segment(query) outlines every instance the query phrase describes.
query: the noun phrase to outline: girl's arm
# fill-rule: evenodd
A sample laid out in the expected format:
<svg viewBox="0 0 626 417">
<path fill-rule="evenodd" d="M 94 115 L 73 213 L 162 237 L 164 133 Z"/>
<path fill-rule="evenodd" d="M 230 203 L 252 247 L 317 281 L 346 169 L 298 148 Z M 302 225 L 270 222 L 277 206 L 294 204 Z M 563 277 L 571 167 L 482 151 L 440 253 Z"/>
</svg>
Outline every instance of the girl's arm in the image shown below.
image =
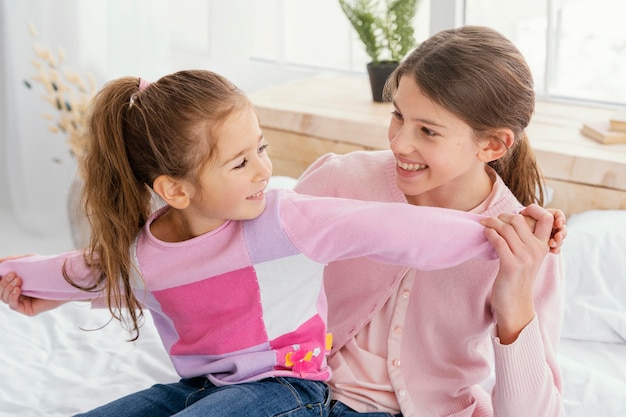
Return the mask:
<svg viewBox="0 0 626 417">
<path fill-rule="evenodd" d="M 504 214 L 497 219 L 488 219 L 482 223 L 490 227 L 486 231 L 487 238 L 494 244 L 500 260 L 500 268 L 493 285 L 490 302 L 496 321 L 494 342 L 496 385 L 492 393 L 494 417 L 561 416 L 563 406 L 561 397 L 562 383 L 556 354 L 560 333 L 563 309 L 563 271 L 560 257 L 554 254 L 548 255 L 547 240 L 551 234 L 552 214 L 547 214 L 544 221 L 539 220 L 533 234 L 527 233 L 527 227 L 512 215 Z M 537 207 L 529 206 L 528 210 L 541 217 Z"/>
<path fill-rule="evenodd" d="M 362 187 L 362 178 L 370 179 L 373 171 L 373 178 L 384 177 L 383 169 L 388 162 L 389 158 L 386 152 L 371 151 L 365 152 L 357 151 L 352 153 L 344 155 L 326 154 L 311 164 L 298 180 L 294 190 L 302 194 L 322 196 L 346 197 L 372 201 L 382 197 L 386 200 L 387 196 L 379 189 L 391 187 L 387 184 L 379 183 L 370 190 L 366 187 Z M 563 212 L 557 209 L 541 209 L 541 211 L 549 211 L 554 217 L 553 231 L 550 243 L 551 253 L 558 254 L 567 234 L 566 225 L 566 218 Z M 521 213 L 532 218 L 534 217 L 525 209 Z"/>
<path fill-rule="evenodd" d="M 92 281 L 92 272 L 85 264 L 82 251 L 76 250 L 52 256 L 35 255 L 18 258 L 5 258 L 0 264 L 0 276 L 5 285 L 5 290 L 10 283 L 4 279 L 12 273 L 21 278 L 21 295 L 28 297 L 62 301 L 81 300 L 88 300 L 97 297 L 97 293 L 84 291 L 70 284 L 64 277 L 64 271 L 73 282 L 82 286 L 89 286 Z M 18 298 L 18 303 L 25 300 Z M 10 298 L 10 290 L 6 296 Z"/>
<path fill-rule="evenodd" d="M 534 297 L 534 280 L 549 250 L 548 242 L 552 233 L 553 215 L 545 211 L 541 212 L 539 206 L 529 206 L 528 211 L 540 217 L 537 222 L 532 232 L 527 224 L 517 216 L 510 214 L 502 214 L 497 218 L 486 219 L 482 223 L 489 226 L 486 231 L 486 237 L 494 247 L 500 260 L 500 267 L 492 288 L 491 303 L 497 321 L 497 334 L 502 344 L 509 344 L 514 342 L 520 333 L 535 316 Z"/>
<path fill-rule="evenodd" d="M 364 256 L 380 262 L 399 264 L 424 270 L 441 269 L 452 267 L 471 259 L 493 260 L 497 258 L 495 249 L 485 236 L 484 226 L 479 222 L 487 217 L 457 210 L 430 207 L 414 206 L 404 203 L 362 201 L 337 198 L 311 197 L 285 191 L 280 208 L 285 231 L 294 244 L 310 257 L 321 263 Z M 543 239 L 546 249 L 553 223 L 553 215 L 536 205 L 530 213 L 537 217 L 537 239 Z M 519 224 L 523 224 L 524 232 L 532 236 L 534 232 L 526 223 L 522 215 L 514 215 Z M 544 236 L 547 229 L 548 235 Z"/>
<path fill-rule="evenodd" d="M 296 247 L 310 258 L 320 263 L 327 263 L 338 260 L 365 257 L 381 262 L 409 266 L 423 270 L 441 269 L 454 266 L 470 259 L 496 260 L 495 250 L 485 237 L 484 226 L 478 222 L 486 216 L 448 209 L 412 206 L 404 203 L 374 202 L 335 198 L 306 196 L 283 190 L 279 211 L 283 229 Z"/>
</svg>

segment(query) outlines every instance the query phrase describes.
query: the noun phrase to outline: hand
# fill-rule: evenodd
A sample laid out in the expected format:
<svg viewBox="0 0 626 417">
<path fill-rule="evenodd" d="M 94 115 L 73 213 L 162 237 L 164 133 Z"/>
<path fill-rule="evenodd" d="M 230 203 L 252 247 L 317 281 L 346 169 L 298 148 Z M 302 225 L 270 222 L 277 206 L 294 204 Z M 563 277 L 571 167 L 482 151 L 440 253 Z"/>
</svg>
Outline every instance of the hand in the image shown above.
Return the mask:
<svg viewBox="0 0 626 417">
<path fill-rule="evenodd" d="M 550 248 L 550 252 L 556 254 L 560 253 L 562 244 L 567 235 L 566 216 L 561 210 L 557 209 L 545 209 L 552 214 L 554 219 L 553 228 L 550 241 L 549 242 Z"/>
<path fill-rule="evenodd" d="M 520 213 L 527 216 L 527 220 L 531 226 L 531 229 L 534 229 L 534 224 L 533 220 L 537 220 L 535 216 L 543 216 L 545 211 L 549 212 L 553 217 L 552 233 L 549 242 L 550 252 L 554 254 L 559 254 L 561 251 L 561 247 L 564 240 L 567 235 L 566 218 L 565 214 L 560 209 L 544 209 L 536 204 L 531 204 Z"/>
<path fill-rule="evenodd" d="M 11 309 L 27 316 L 34 316 L 42 312 L 53 309 L 65 303 L 67 301 L 49 300 L 34 298 L 21 295 L 21 289 L 22 281 L 16 274 L 12 272 L 0 277 L 0 297 L 1 301 L 9 305 Z M 7 259 L 3 257 L 0 262 Z"/>
<path fill-rule="evenodd" d="M 529 226 L 522 215 L 508 214 L 502 214 L 497 218 L 484 219 L 481 223 L 487 227 L 485 232 L 487 238 L 493 245 L 500 259 L 500 267 L 492 288 L 491 303 L 496 319 L 498 335 L 502 344 L 509 344 L 515 341 L 522 330 L 535 317 L 534 307 L 533 288 L 535 277 L 549 249 L 548 243 L 550 239 L 554 222 L 554 215 L 537 206 L 529 209 L 529 213 L 536 221 L 533 231 Z"/>
</svg>

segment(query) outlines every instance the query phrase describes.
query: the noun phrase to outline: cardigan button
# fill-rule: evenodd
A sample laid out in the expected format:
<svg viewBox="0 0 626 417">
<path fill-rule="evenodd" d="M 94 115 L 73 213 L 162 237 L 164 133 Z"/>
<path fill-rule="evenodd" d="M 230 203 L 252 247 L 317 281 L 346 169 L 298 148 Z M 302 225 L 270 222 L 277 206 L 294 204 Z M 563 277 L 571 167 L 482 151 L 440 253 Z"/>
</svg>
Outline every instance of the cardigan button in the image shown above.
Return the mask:
<svg viewBox="0 0 626 417">
<path fill-rule="evenodd" d="M 400 359 L 394 359 L 392 363 L 394 367 L 398 368 L 400 367 L 401 363 Z"/>
<path fill-rule="evenodd" d="M 401 397 L 405 397 L 406 395 L 406 389 L 400 389 L 398 392 L 398 396 Z"/>
</svg>

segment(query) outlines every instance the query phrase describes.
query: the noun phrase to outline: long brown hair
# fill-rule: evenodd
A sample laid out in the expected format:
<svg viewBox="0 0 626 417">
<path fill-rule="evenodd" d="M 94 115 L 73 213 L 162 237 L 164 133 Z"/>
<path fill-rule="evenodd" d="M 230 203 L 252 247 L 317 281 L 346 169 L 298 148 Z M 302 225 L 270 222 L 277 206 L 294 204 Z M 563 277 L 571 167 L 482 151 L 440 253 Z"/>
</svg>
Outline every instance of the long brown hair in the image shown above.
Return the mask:
<svg viewBox="0 0 626 417">
<path fill-rule="evenodd" d="M 115 318 L 125 323 L 136 339 L 139 334 L 139 321 L 143 314 L 140 301 L 133 294 L 131 282 L 132 273 L 131 248 L 136 237 L 146 222 L 153 209 L 153 194 L 150 190 L 154 180 L 161 175 L 185 179 L 196 183 L 197 172 L 214 154 L 216 135 L 224 120 L 236 109 L 250 104 L 242 92 L 224 77 L 209 71 L 189 70 L 168 75 L 149 85 L 135 77 L 126 77 L 109 82 L 94 96 L 86 126 L 87 148 L 81 171 L 84 178 L 83 202 L 91 227 L 90 242 L 84 257 L 96 277 L 91 285 L 84 287 L 75 283 L 65 274 L 68 280 L 81 289 L 100 293 L 107 298 L 109 309 Z"/>
<path fill-rule="evenodd" d="M 422 43 L 405 58 L 388 80 L 385 89 L 385 96 L 388 100 L 393 97 L 404 74 L 411 74 L 425 95 L 461 119 L 471 127 L 476 137 L 481 138 L 489 135 L 496 128 L 509 128 L 514 132 L 515 142 L 502 158 L 489 163 L 521 203 L 525 205 L 533 203 L 544 204 L 544 181 L 525 132 L 534 111 L 535 99 L 532 74 L 522 54 L 508 39 L 493 29 L 476 26 L 467 26 L 439 32 Z"/>
</svg>

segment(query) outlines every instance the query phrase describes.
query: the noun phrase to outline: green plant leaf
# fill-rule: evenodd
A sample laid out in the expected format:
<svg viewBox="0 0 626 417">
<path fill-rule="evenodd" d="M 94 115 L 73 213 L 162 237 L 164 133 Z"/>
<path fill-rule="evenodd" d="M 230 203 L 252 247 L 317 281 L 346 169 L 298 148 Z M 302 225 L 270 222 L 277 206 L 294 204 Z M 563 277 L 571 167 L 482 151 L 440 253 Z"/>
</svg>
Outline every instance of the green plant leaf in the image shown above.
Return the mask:
<svg viewBox="0 0 626 417">
<path fill-rule="evenodd" d="M 399 61 L 416 45 L 412 23 L 420 0 L 338 0 L 342 10 L 354 28 L 365 48 L 366 52 L 374 64 L 384 60 Z"/>
</svg>

